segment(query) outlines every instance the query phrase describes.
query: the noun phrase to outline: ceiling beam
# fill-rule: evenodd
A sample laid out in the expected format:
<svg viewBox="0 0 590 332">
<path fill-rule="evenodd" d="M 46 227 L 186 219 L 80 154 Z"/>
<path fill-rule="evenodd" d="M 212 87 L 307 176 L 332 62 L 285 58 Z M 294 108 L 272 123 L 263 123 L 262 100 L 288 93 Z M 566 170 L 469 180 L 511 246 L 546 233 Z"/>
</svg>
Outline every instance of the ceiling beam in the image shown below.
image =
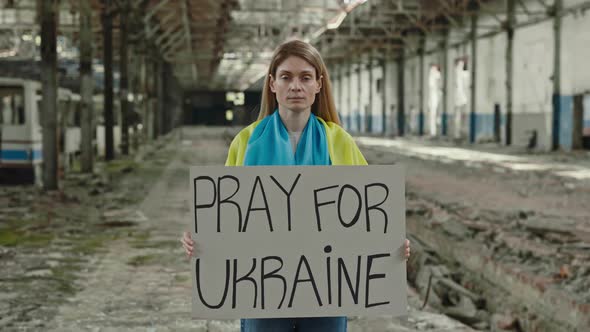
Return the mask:
<svg viewBox="0 0 590 332">
<path fill-rule="evenodd" d="M 144 20 L 147 24 L 148 23 L 151 17 L 159 10 L 166 5 L 169 1 L 170 0 L 160 0 L 160 2 L 150 8 L 150 9 L 144 18 Z"/>
<path fill-rule="evenodd" d="M 189 0 L 181 0 L 181 4 L 182 12 L 184 13 L 183 18 L 183 23 L 185 31 L 185 39 L 187 44 L 187 48 L 188 52 L 192 54 L 193 50 L 192 45 L 192 38 L 191 34 L 192 34 L 189 17 L 189 6 L 187 2 Z M 196 64 L 192 63 L 191 69 L 193 81 L 197 82 L 197 71 Z"/>
<path fill-rule="evenodd" d="M 155 27 L 151 30 L 147 24 L 146 25 L 147 29 L 146 37 L 147 39 L 151 39 L 159 29 L 160 29 L 165 32 L 168 30 L 164 27 L 173 22 L 172 18 L 173 19 L 176 15 L 177 17 L 177 13 L 173 11 L 170 11 L 163 19 L 159 21 L 159 27 Z"/>
<path fill-rule="evenodd" d="M 183 40 L 184 36 L 184 30 L 179 30 L 165 42 L 161 45 L 161 48 L 162 54 L 165 54 L 169 48 L 173 45 L 177 45 L 178 43 L 179 42 Z"/>
</svg>

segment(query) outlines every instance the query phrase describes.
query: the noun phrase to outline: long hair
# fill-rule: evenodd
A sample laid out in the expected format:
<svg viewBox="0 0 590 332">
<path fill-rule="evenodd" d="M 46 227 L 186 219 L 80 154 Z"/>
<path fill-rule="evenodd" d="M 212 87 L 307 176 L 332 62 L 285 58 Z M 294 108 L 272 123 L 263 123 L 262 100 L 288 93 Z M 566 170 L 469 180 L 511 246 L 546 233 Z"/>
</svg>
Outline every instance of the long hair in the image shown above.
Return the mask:
<svg viewBox="0 0 590 332">
<path fill-rule="evenodd" d="M 278 105 L 274 94 L 270 89 L 270 76 L 276 77 L 276 71 L 279 65 L 289 57 L 294 56 L 298 57 L 306 61 L 315 68 L 316 79 L 322 79 L 322 86 L 311 107 L 311 112 L 326 121 L 341 124 L 336 110 L 334 100 L 332 93 L 332 86 L 327 69 L 319 52 L 313 46 L 306 42 L 299 40 L 293 40 L 281 44 L 275 51 L 272 57 L 270 65 L 264 81 L 260 110 L 258 118 L 260 120 L 272 114 L 276 109 Z"/>
</svg>

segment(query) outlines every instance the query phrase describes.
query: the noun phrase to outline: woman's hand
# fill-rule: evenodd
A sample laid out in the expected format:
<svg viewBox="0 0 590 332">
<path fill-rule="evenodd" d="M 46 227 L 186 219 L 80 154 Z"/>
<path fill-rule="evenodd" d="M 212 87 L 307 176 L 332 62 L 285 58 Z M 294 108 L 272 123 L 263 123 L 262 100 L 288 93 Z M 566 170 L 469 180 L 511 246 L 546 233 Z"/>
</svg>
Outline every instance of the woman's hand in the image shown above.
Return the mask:
<svg viewBox="0 0 590 332">
<path fill-rule="evenodd" d="M 184 231 L 183 236 L 180 241 L 182 244 L 184 249 L 187 256 L 188 257 L 192 256 L 194 251 L 194 242 L 191 237 L 191 235 L 188 231 Z"/>
<path fill-rule="evenodd" d="M 188 257 L 192 256 L 194 252 L 194 242 L 191 237 L 191 234 L 187 231 L 183 232 L 183 236 L 180 241 L 182 244 L 184 249 L 187 256 Z M 407 259 L 411 256 L 410 242 L 407 238 L 404 243 L 404 247 L 405 259 Z"/>
<path fill-rule="evenodd" d="M 410 242 L 407 238 L 404 243 L 405 249 L 405 259 L 408 259 L 410 256 Z"/>
</svg>

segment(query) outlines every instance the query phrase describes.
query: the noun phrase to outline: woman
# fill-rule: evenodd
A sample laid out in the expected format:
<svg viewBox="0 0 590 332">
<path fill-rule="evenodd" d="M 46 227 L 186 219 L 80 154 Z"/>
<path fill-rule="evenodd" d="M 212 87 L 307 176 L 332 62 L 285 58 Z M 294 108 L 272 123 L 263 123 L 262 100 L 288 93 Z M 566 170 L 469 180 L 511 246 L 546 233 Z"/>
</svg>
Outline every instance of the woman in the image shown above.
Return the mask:
<svg viewBox="0 0 590 332">
<path fill-rule="evenodd" d="M 367 165 L 366 161 L 350 135 L 340 127 L 331 90 L 331 84 L 326 67 L 318 51 L 308 43 L 294 39 L 281 45 L 275 50 L 264 85 L 259 116 L 258 120 L 238 133 L 231 144 L 225 166 L 276 165 Z M 242 319 L 241 332 L 254 332 L 271 331 L 275 332 L 300 331 L 345 332 L 347 323 L 346 317 L 316 317 L 304 318 Z M 187 254 L 192 256 L 194 244 L 189 232 L 185 232 L 181 241 Z M 410 253 L 409 241 L 405 241 L 405 254 L 407 259 Z"/>
</svg>

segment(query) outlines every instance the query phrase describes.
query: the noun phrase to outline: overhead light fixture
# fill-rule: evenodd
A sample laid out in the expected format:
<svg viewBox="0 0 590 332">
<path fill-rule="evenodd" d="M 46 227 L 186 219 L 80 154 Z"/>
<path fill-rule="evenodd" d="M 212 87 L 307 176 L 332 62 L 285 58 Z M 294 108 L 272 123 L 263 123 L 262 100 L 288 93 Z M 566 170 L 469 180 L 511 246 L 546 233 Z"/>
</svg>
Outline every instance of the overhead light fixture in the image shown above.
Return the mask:
<svg viewBox="0 0 590 332">
<path fill-rule="evenodd" d="M 231 122 L 233 119 L 233 110 L 226 110 L 226 114 L 225 115 L 226 121 L 227 121 Z"/>
<path fill-rule="evenodd" d="M 352 5 L 357 5 L 362 4 L 368 1 L 366 0 L 344 0 L 344 3 L 347 5 L 354 4 Z"/>
<path fill-rule="evenodd" d="M 237 54 L 233 52 L 227 52 L 223 54 L 223 59 L 229 60 L 233 60 L 238 58 L 238 54 Z"/>
</svg>

